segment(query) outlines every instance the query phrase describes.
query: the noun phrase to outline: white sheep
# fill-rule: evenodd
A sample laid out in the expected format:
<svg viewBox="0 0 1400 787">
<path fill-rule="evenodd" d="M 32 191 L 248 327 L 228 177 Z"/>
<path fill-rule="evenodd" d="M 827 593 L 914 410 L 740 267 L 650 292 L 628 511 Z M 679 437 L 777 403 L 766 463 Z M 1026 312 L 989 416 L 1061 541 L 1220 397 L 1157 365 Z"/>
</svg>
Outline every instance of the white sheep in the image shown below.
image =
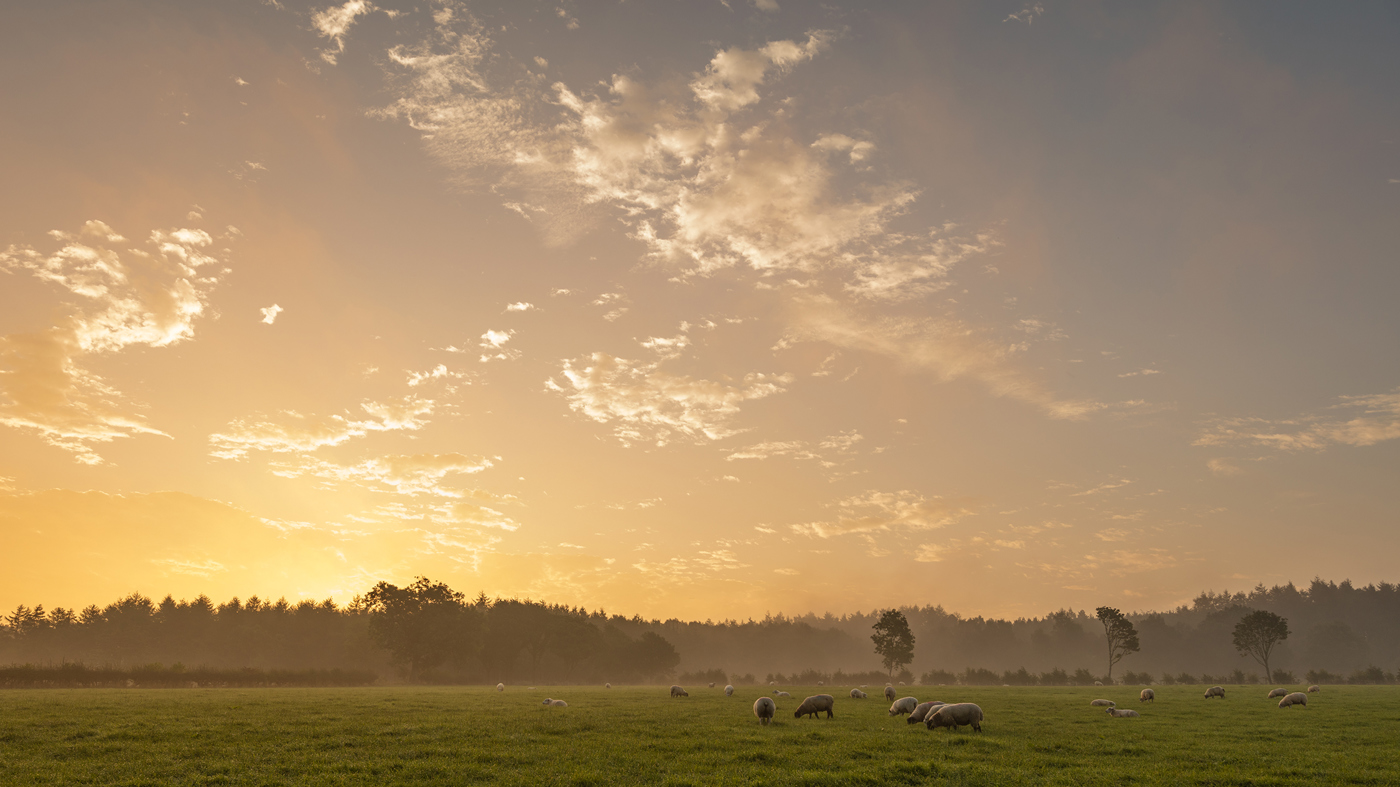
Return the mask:
<svg viewBox="0 0 1400 787">
<path fill-rule="evenodd" d="M 1301 705 L 1307 708 L 1307 695 L 1302 692 L 1292 692 L 1281 699 L 1278 706 L 1281 709 L 1290 707 L 1294 705 Z"/>
<path fill-rule="evenodd" d="M 787 692 L 779 690 L 772 691 L 772 697 L 785 698 L 789 698 L 792 696 Z"/>
<path fill-rule="evenodd" d="M 504 684 L 502 683 L 498 683 L 496 687 L 497 692 L 503 692 L 505 688 Z"/>
<path fill-rule="evenodd" d="M 1225 698 L 1225 691 L 1223 687 L 1219 686 L 1215 686 L 1206 690 L 1203 697 L 1207 699 L 1214 697 Z"/>
<path fill-rule="evenodd" d="M 816 682 L 819 687 L 823 687 L 824 686 L 824 682 L 820 680 Z"/>
<path fill-rule="evenodd" d="M 894 716 L 908 714 L 915 711 L 919 703 L 915 697 L 910 696 L 896 700 L 891 706 L 889 710 L 889 716 Z"/>
<path fill-rule="evenodd" d="M 716 684 L 714 683 L 716 682 L 709 682 L 708 685 L 709 688 L 714 688 Z"/>
<path fill-rule="evenodd" d="M 942 727 L 951 727 L 956 731 L 959 726 L 970 725 L 977 732 L 981 733 L 981 722 L 985 719 L 981 707 L 973 703 L 959 703 L 950 705 L 946 704 L 934 708 L 925 721 L 926 727 L 931 730 Z"/>
<path fill-rule="evenodd" d="M 1091 701 L 1090 705 L 1094 707 L 1112 707 L 1116 706 L 1116 702 L 1105 699 L 1095 699 Z"/>
<path fill-rule="evenodd" d="M 732 696 L 735 690 L 733 685 L 727 685 L 724 689 L 724 693 L 726 697 Z"/>
<path fill-rule="evenodd" d="M 850 691 L 851 698 L 856 699 L 867 699 L 867 694 L 863 691 L 857 688 L 852 688 Z"/>
<path fill-rule="evenodd" d="M 776 703 L 770 697 L 761 697 L 755 701 L 753 708 L 753 712 L 763 725 L 769 724 L 774 717 L 776 709 Z"/>
<path fill-rule="evenodd" d="M 561 699 L 555 699 L 549 704 L 553 707 L 568 707 L 567 702 Z"/>
<path fill-rule="evenodd" d="M 1100 687 L 1104 685 L 1102 681 L 1096 680 L 1095 679 L 1094 684 L 1096 687 Z"/>
<path fill-rule="evenodd" d="M 670 695 L 672 698 L 679 697 L 688 697 L 688 692 L 679 685 L 673 685 L 670 689 Z"/>
<path fill-rule="evenodd" d="M 896 690 L 891 686 L 887 685 L 884 690 L 884 695 L 886 699 L 890 701 L 894 701 L 897 695 Z"/>
<path fill-rule="evenodd" d="M 1108 708 L 1105 712 L 1112 717 L 1119 718 L 1135 718 L 1141 715 L 1135 710 L 1126 709 Z"/>
<path fill-rule="evenodd" d="M 770 681 L 769 684 L 771 686 L 775 686 L 776 684 L 776 682 L 774 681 Z"/>
<path fill-rule="evenodd" d="M 899 681 L 897 686 L 901 686 L 901 687 L 906 685 L 904 681 Z"/>
<path fill-rule="evenodd" d="M 609 689 L 612 687 L 611 686 L 610 682 L 606 682 L 608 683 L 605 683 L 605 689 Z"/>
<path fill-rule="evenodd" d="M 1277 688 L 1270 691 L 1267 698 L 1272 699 L 1278 697 L 1284 697 L 1290 693 L 1287 689 L 1281 688 Z"/>
<path fill-rule="evenodd" d="M 825 712 L 828 719 L 833 718 L 834 696 L 827 694 L 819 694 L 806 697 L 794 714 L 795 719 L 806 715 L 814 719 L 820 712 Z"/>
<path fill-rule="evenodd" d="M 1307 688 L 1307 693 L 1315 693 L 1320 692 L 1320 686 L 1316 685 L 1312 685 Z"/>
<path fill-rule="evenodd" d="M 1155 702 L 1155 691 L 1150 688 L 1145 688 L 1140 693 L 1140 702 Z"/>
<path fill-rule="evenodd" d="M 942 701 L 930 701 L 919 704 L 906 720 L 909 725 L 926 721 L 927 715 L 932 712 L 934 708 L 944 705 Z"/>
</svg>

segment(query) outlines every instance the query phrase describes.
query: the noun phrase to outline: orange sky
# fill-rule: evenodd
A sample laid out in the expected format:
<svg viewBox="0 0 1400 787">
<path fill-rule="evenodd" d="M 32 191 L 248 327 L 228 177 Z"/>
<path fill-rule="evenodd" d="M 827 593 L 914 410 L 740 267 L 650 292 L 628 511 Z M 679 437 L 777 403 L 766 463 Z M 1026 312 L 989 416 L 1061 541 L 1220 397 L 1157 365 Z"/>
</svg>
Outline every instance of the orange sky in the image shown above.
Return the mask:
<svg viewBox="0 0 1400 787">
<path fill-rule="evenodd" d="M 1244 6 L 1000 2 L 853 4 L 744 3 L 247 3 L 49 3 L 0 13 L 0 409 L 0 607 L 104 604 L 123 594 L 349 598 L 376 582 L 428 575 L 457 587 L 659 617 L 722 618 L 930 603 L 971 614 L 1034 616 L 1062 607 L 1172 608 L 1203 590 L 1325 578 L 1394 582 L 1400 433 L 1400 267 L 1400 70 L 1390 9 L 1277 4 L 1266 21 Z"/>
</svg>

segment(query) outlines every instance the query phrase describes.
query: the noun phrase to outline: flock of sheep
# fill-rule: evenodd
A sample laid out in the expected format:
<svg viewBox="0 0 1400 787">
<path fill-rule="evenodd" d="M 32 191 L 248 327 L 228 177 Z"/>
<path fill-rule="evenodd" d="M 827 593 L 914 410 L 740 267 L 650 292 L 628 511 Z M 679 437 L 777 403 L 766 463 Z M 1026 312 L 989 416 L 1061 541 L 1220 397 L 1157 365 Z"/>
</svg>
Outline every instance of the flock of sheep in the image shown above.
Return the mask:
<svg viewBox="0 0 1400 787">
<path fill-rule="evenodd" d="M 891 702 L 889 716 L 907 715 L 908 724 L 923 723 L 930 730 L 948 726 L 956 730 L 962 726 L 969 726 L 979 734 L 984 716 L 981 707 L 973 703 L 947 703 L 940 701 L 920 702 L 912 695 L 896 699 L 898 692 L 891 684 L 884 688 L 884 697 Z M 834 718 L 834 697 L 828 693 L 806 697 L 794 712 L 794 718 L 815 718 L 823 712 L 827 718 Z M 763 726 L 772 722 L 777 710 L 776 698 L 791 698 L 789 692 L 774 689 L 771 696 L 762 696 L 754 702 L 753 712 Z M 1319 685 L 1310 685 L 1306 693 L 1277 688 L 1268 692 L 1268 699 L 1281 698 L 1277 706 L 1282 709 L 1298 705 L 1307 708 L 1307 694 L 1320 692 Z M 1103 707 L 1108 715 L 1115 718 L 1137 718 L 1141 715 L 1138 711 L 1118 708 L 1113 700 L 1095 699 L 1090 702 L 1090 707 Z M 1225 698 L 1225 689 L 1220 685 L 1205 690 L 1204 699 Z M 1155 702 L 1155 690 L 1144 687 L 1139 696 L 1140 703 Z M 688 697 L 689 693 L 680 685 L 671 685 L 670 693 L 671 698 Z M 569 707 L 566 701 L 547 697 L 541 704 L 548 707 Z M 860 688 L 851 688 L 851 699 L 865 699 L 869 696 Z M 734 685 L 726 685 L 723 690 L 727 698 L 735 693 Z M 505 691 L 504 683 L 497 683 L 497 692 Z M 612 688 L 608 682 L 604 688 Z"/>
</svg>

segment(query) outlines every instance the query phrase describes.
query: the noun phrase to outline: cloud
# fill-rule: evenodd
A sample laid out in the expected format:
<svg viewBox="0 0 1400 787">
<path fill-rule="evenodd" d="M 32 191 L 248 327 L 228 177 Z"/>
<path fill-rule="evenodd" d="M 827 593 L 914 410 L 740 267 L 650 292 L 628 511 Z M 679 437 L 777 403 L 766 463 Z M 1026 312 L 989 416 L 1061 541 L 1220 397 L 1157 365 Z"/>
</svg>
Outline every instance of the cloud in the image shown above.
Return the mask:
<svg viewBox="0 0 1400 787">
<path fill-rule="evenodd" d="M 272 465 L 272 473 L 284 477 L 310 476 L 331 480 L 385 488 L 397 494 L 409 496 L 428 495 L 447 498 L 463 498 L 471 495 L 471 491 L 441 485 L 447 476 L 476 474 L 493 466 L 493 461 L 482 457 L 468 457 L 459 453 L 439 454 L 395 455 L 374 458 L 350 466 L 308 458 L 298 463 L 279 463 Z"/>
<path fill-rule="evenodd" d="M 278 316 L 284 309 L 276 304 L 259 309 L 262 316 L 261 322 L 270 325 L 274 324 Z"/>
<path fill-rule="evenodd" d="M 764 460 L 777 456 L 818 461 L 823 467 L 830 468 L 836 466 L 840 460 L 847 458 L 854 453 L 855 446 L 865 439 L 855 430 L 850 430 L 822 439 L 815 446 L 805 441 L 767 441 L 736 449 L 725 457 L 727 461 L 746 460 Z"/>
<path fill-rule="evenodd" d="M 1033 23 L 1034 19 L 1043 14 L 1045 10 L 1042 3 L 1037 2 L 1026 4 L 1021 11 L 1008 15 L 1002 22 L 1013 21 L 1023 22 L 1029 25 Z"/>
<path fill-rule="evenodd" d="M 1322 450 L 1331 445 L 1368 446 L 1400 437 L 1400 387 L 1383 394 L 1339 397 L 1338 402 L 1329 408 L 1330 412 L 1353 413 L 1350 417 L 1337 417 L 1327 413 L 1306 415 L 1293 419 L 1276 421 L 1253 417 L 1221 419 L 1209 423 L 1206 429 L 1192 444 L 1198 446 L 1219 446 L 1239 444 L 1269 447 L 1281 451 Z"/>
<path fill-rule="evenodd" d="M 193 560 L 174 558 L 166 558 L 164 559 L 154 559 L 150 561 L 154 565 L 164 568 L 167 574 L 172 573 L 182 574 L 204 578 L 227 571 L 224 565 L 211 559 L 201 560 Z"/>
<path fill-rule="evenodd" d="M 834 520 L 791 525 L 792 532 L 811 537 L 826 538 L 853 533 L 866 533 L 898 529 L 925 530 L 940 528 L 973 513 L 965 504 L 939 497 L 928 498 L 910 491 L 886 492 L 872 491 L 838 501 L 835 505 L 840 515 Z"/>
<path fill-rule="evenodd" d="M 79 461 L 95 465 L 102 461 L 92 445 L 138 434 L 164 434 L 123 409 L 120 394 L 82 364 L 87 357 L 115 353 L 134 346 L 167 347 L 193 338 L 195 321 L 205 312 L 209 296 L 223 272 L 221 259 L 210 249 L 215 239 L 200 229 L 154 230 L 144 243 L 132 243 L 101 221 L 88 221 L 76 234 L 56 230 L 49 233 L 61 246 L 48 255 L 28 246 L 10 246 L 0 254 L 0 269 L 9 274 L 26 273 L 78 297 L 58 325 L 35 333 L 18 333 L 0 337 L 0 424 L 37 433 L 48 443 L 74 453 Z"/>
<path fill-rule="evenodd" d="M 517 302 L 515 303 L 507 304 L 505 311 L 510 312 L 522 312 L 537 309 L 533 304 L 526 302 Z"/>
<path fill-rule="evenodd" d="M 616 436 L 626 445 L 648 442 L 661 446 L 679 437 L 698 442 L 718 440 L 738 433 L 727 425 L 739 411 L 741 403 L 783 392 L 792 378 L 788 375 L 748 374 L 736 385 L 670 374 L 659 369 L 659 364 L 633 361 L 602 353 L 594 354 L 577 362 L 565 361 L 562 372 L 566 384 L 562 385 L 551 379 L 546 382 L 547 388 L 565 395 L 571 409 L 597 422 L 612 425 Z"/>
<path fill-rule="evenodd" d="M 242 459 L 252 452 L 287 453 L 310 453 L 324 447 L 339 445 L 374 432 L 415 431 L 424 426 L 436 403 L 432 400 L 410 395 L 395 401 L 381 402 L 367 401 L 359 405 L 365 416 L 344 415 L 310 418 L 294 411 L 283 412 L 278 421 L 240 419 L 231 423 L 226 431 L 210 435 L 211 456 L 228 459 Z"/>
<path fill-rule="evenodd" d="M 1213 474 L 1223 477 L 1229 477 L 1238 475 L 1244 472 L 1233 461 L 1223 458 L 1214 458 L 1207 461 L 1207 467 Z"/>
<path fill-rule="evenodd" d="M 360 17 L 381 9 L 366 0 L 349 0 L 341 6 L 332 6 L 313 14 L 311 18 L 312 25 L 321 36 L 330 40 L 334 47 L 321 50 L 320 55 L 325 62 L 334 65 L 337 61 L 337 55 L 345 51 L 345 39 L 351 28 Z M 397 12 L 383 11 L 392 18 Z"/>
<path fill-rule="evenodd" d="M 1146 376 L 1162 374 L 1161 370 L 1146 368 L 1142 370 L 1119 374 L 1116 377 L 1122 378 L 1126 378 L 1138 376 Z"/>
<path fill-rule="evenodd" d="M 504 346 L 514 334 L 513 330 L 498 331 L 494 330 L 487 330 L 480 338 L 480 347 L 487 351 L 481 354 L 479 360 L 484 363 L 494 360 L 510 360 L 519 358 L 521 354 L 518 350 L 505 348 Z"/>
<path fill-rule="evenodd" d="M 944 558 L 948 550 L 945 546 L 933 544 L 923 544 L 916 549 L 914 559 L 917 562 L 941 562 Z"/>
</svg>

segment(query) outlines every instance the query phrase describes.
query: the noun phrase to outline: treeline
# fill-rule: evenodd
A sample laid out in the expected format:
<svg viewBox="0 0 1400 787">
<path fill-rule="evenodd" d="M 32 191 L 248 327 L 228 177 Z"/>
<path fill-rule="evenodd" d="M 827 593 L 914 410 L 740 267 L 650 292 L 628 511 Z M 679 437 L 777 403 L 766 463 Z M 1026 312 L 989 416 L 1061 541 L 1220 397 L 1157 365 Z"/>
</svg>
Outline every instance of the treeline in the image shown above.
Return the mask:
<svg viewBox="0 0 1400 787">
<path fill-rule="evenodd" d="M 0 668 L 0 688 L 116 688 L 129 687 L 152 688 L 321 687 L 367 686 L 376 682 L 379 675 L 369 670 L 264 670 L 253 668 L 229 669 L 214 669 L 203 667 L 188 669 L 181 664 L 167 666 L 157 663 L 126 669 L 107 667 L 91 668 L 75 662 L 54 666 L 20 665 Z"/>
<path fill-rule="evenodd" d="M 127 669 L 155 663 L 226 669 L 373 671 L 386 681 L 498 683 L 633 683 L 681 679 L 694 684 L 770 680 L 788 684 L 884 684 L 870 635 L 881 611 L 848 615 L 766 616 L 763 620 L 693 621 L 643 619 L 519 599 L 466 598 L 442 584 L 422 580 L 403 589 L 382 583 L 352 603 L 233 600 L 217 605 L 205 597 L 178 602 L 168 597 L 159 602 L 137 595 L 81 611 L 20 606 L 0 624 L 0 664 L 59 664 L 70 662 Z M 1232 630 L 1246 613 L 1262 609 L 1287 618 L 1291 633 L 1271 657 L 1274 672 L 1323 683 L 1393 681 L 1400 658 L 1400 587 L 1389 583 L 1363 586 L 1315 580 L 1303 589 L 1291 584 L 1236 593 L 1202 592 L 1192 603 L 1167 612 L 1128 612 L 1141 646 L 1118 665 L 1114 677 L 1130 683 L 1247 683 L 1260 670 L 1232 646 Z M 961 616 L 937 606 L 901 607 L 916 638 L 913 663 L 894 679 L 908 682 L 1031 685 L 1091 684 L 1105 673 L 1103 627 L 1085 611 L 1062 610 L 1037 618 L 1003 619 Z"/>
</svg>

